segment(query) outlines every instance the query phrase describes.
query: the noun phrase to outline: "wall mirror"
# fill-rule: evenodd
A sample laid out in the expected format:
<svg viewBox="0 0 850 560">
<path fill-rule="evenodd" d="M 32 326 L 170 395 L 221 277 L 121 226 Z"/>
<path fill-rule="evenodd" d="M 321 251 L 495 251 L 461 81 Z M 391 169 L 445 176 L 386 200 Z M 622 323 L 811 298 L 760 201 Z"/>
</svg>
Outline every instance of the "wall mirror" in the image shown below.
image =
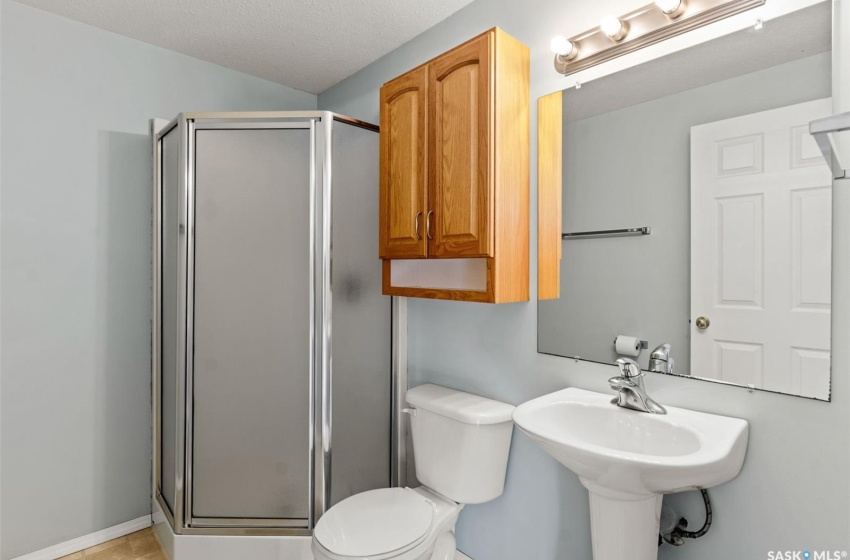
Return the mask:
<svg viewBox="0 0 850 560">
<path fill-rule="evenodd" d="M 643 369 L 824 400 L 830 399 L 831 173 L 808 130 L 808 122 L 831 114 L 831 4 L 825 1 L 765 22 L 762 28 L 739 31 L 562 92 L 562 231 L 573 235 L 561 240 L 560 299 L 539 301 L 538 352 L 611 364 L 620 354 L 613 343 L 619 334 L 648 342 L 636 358 Z M 653 349 L 668 343 L 671 361 L 650 360 Z M 597 232 L 635 228 L 639 230 L 615 235 Z"/>
</svg>

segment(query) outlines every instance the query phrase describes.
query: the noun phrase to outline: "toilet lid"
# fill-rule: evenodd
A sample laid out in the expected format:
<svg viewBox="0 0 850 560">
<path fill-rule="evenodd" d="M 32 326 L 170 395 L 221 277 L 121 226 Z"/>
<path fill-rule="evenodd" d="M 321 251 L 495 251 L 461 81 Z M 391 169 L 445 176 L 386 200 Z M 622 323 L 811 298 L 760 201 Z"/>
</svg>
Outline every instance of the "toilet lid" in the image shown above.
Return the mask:
<svg viewBox="0 0 850 560">
<path fill-rule="evenodd" d="M 424 539 L 431 525 L 434 512 L 433 503 L 413 490 L 406 488 L 389 488 L 369 491 L 350 497 L 330 508 L 320 519 L 315 528 L 314 535 L 321 545 L 331 552 L 342 556 L 365 557 L 385 554 L 417 544 Z"/>
</svg>

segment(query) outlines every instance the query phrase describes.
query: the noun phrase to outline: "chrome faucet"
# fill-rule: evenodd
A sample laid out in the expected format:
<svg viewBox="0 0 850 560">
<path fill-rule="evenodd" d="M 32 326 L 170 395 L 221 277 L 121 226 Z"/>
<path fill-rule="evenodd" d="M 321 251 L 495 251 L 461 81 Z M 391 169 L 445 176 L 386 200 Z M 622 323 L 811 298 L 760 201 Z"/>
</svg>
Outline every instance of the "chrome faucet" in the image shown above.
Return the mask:
<svg viewBox="0 0 850 560">
<path fill-rule="evenodd" d="M 629 358 L 617 358 L 616 363 L 622 375 L 609 379 L 610 387 L 618 391 L 618 395 L 611 402 L 621 407 L 643 412 L 658 414 L 667 414 L 666 409 L 647 395 L 643 382 L 644 371 L 642 372 L 638 363 Z"/>
<path fill-rule="evenodd" d="M 658 346 L 651 352 L 649 361 L 648 370 L 654 372 L 672 374 L 674 367 L 674 360 L 670 355 L 672 345 L 665 343 Z"/>
</svg>

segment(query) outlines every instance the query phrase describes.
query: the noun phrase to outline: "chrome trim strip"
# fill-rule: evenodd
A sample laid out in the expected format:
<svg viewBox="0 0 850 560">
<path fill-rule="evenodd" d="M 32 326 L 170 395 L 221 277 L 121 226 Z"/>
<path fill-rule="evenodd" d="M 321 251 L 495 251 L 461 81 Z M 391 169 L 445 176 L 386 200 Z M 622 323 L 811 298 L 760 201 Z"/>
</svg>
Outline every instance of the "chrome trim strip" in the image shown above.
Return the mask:
<svg viewBox="0 0 850 560">
<path fill-rule="evenodd" d="M 194 327 L 195 241 L 195 133 L 193 120 L 187 120 L 187 147 L 188 159 L 187 164 L 186 221 L 187 245 L 186 273 L 187 277 L 185 307 L 186 311 L 185 366 L 186 387 L 185 394 L 185 510 L 184 526 L 189 525 L 188 520 L 192 520 L 192 506 L 193 448 L 193 420 L 194 412 L 193 408 L 194 384 Z"/>
<path fill-rule="evenodd" d="M 322 311 L 323 302 L 322 295 L 322 258 L 323 231 L 319 225 L 323 222 L 321 209 L 323 205 L 323 191 L 320 187 L 324 179 L 324 171 L 319 150 L 325 131 L 318 121 L 314 129 L 314 142 L 311 148 L 311 166 L 314 172 L 314 182 L 311 186 L 314 199 L 313 217 L 314 221 L 313 236 L 313 259 L 311 264 L 313 271 L 313 283 L 311 287 L 314 298 L 313 316 L 314 334 L 314 362 L 313 381 L 315 389 L 313 402 L 314 406 L 313 426 L 314 440 L 313 468 L 312 473 L 314 481 L 311 499 L 313 504 L 311 522 L 313 528 L 324 511 L 324 503 L 323 490 L 325 486 L 323 442 L 324 438 L 322 417 L 323 413 L 322 396 L 324 392 L 324 385 L 320 371 L 323 363 L 322 350 L 323 333 L 320 318 Z"/>
<path fill-rule="evenodd" d="M 314 267 L 316 271 L 314 286 L 316 296 L 314 312 L 318 318 L 315 327 L 316 344 L 315 348 L 317 368 L 314 379 L 316 385 L 315 402 L 315 452 L 313 500 L 314 506 L 311 521 L 312 528 L 326 510 L 330 501 L 331 453 L 331 365 L 331 341 L 330 328 L 331 306 L 330 279 L 331 265 L 331 185 L 331 164 L 329 159 L 331 139 L 331 119 L 324 118 L 317 124 L 314 148 L 315 156 L 312 163 L 317 175 L 314 192 L 317 198 L 315 213 L 317 226 L 314 230 L 316 235 Z"/>
<path fill-rule="evenodd" d="M 229 120 L 246 122 L 252 119 L 262 121 L 278 120 L 291 121 L 309 119 L 321 119 L 326 112 L 315 110 L 311 111 L 253 111 L 195 112 L 185 113 L 186 117 L 197 121 L 206 120 Z"/>
<path fill-rule="evenodd" d="M 323 179 L 322 183 L 323 193 L 323 205 L 322 283 L 322 327 L 323 331 L 322 346 L 322 380 L 323 388 L 322 413 L 323 488 L 322 493 L 323 501 L 321 515 L 330 507 L 331 490 L 332 448 L 332 383 L 333 375 L 332 352 L 332 332 L 331 328 L 332 312 L 332 157 L 332 143 L 333 121 L 331 113 L 325 113 L 322 122 L 325 132 L 323 140 Z"/>
<path fill-rule="evenodd" d="M 316 426 L 317 370 L 316 301 L 316 233 L 316 183 L 317 179 L 316 166 L 316 121 L 310 121 L 309 199 L 308 218 L 309 222 L 308 273 L 308 302 L 309 316 L 308 320 L 309 340 L 309 378 L 308 411 L 309 449 L 308 466 L 309 470 L 308 483 L 308 527 L 313 528 L 315 521 L 316 506 L 314 496 L 316 485 L 316 449 L 317 441 Z"/>
<path fill-rule="evenodd" d="M 155 459 L 153 467 L 154 487 L 157 493 L 161 492 L 161 443 L 162 439 L 161 410 L 161 351 L 159 338 L 161 334 L 160 318 L 161 296 L 161 251 L 162 203 L 161 199 L 162 169 L 162 135 L 154 129 L 154 120 L 151 124 L 153 153 L 152 198 L 152 231 L 151 264 L 152 268 L 151 351 L 151 385 L 153 437 L 153 446 L 152 454 Z"/>
<path fill-rule="evenodd" d="M 265 529 L 288 528 L 295 528 L 306 529 L 308 524 L 308 520 L 303 518 L 218 518 L 196 517 L 192 519 L 191 526 L 195 528 L 259 528 Z"/>
<path fill-rule="evenodd" d="M 282 528 L 278 529 L 264 528 L 253 528 L 247 527 L 243 528 L 229 527 L 188 527 L 183 530 L 182 534 L 189 535 L 213 535 L 238 536 L 312 536 L 312 530 L 301 528 Z"/>
<path fill-rule="evenodd" d="M 159 491 L 157 491 L 155 498 L 160 506 L 160 507 L 173 530 L 175 526 L 175 520 L 172 513 L 165 500 Z"/>
<path fill-rule="evenodd" d="M 392 348 L 391 352 L 392 360 L 392 375 L 391 436 L 391 469 L 391 487 L 407 487 L 407 453 L 408 415 L 401 412 L 405 405 L 405 397 L 408 385 L 407 374 L 407 298 L 392 296 Z"/>
<path fill-rule="evenodd" d="M 328 111 L 312 110 L 314 111 L 274 111 L 214 112 L 195 112 L 183 113 L 185 118 L 197 121 L 212 120 L 230 120 L 236 122 L 247 122 L 251 120 L 266 121 L 278 120 L 283 121 L 293 121 L 309 119 L 320 120 L 329 118 L 363 126 L 378 127 L 374 124 L 363 121 Z"/>
<path fill-rule="evenodd" d="M 263 121 L 242 119 L 236 120 L 215 120 L 207 119 L 200 121 L 195 121 L 195 130 L 253 130 L 276 129 L 304 129 L 308 128 L 310 123 L 317 119 L 302 119 L 296 120 L 285 119 L 261 120 Z"/>
<path fill-rule="evenodd" d="M 186 117 L 182 114 L 178 116 L 179 152 L 178 195 L 182 192 L 182 200 L 178 197 L 178 281 L 179 287 L 178 328 L 176 380 L 177 394 L 175 399 L 177 430 L 175 437 L 175 467 L 174 528 L 175 534 L 180 534 L 185 525 L 185 482 L 186 464 L 185 449 L 187 432 L 185 423 L 187 398 L 185 373 L 187 338 L 186 328 L 187 248 L 187 227 L 186 219 L 188 186 L 189 182 L 188 167 L 189 150 Z M 180 419 L 184 419 L 184 425 L 179 425 Z"/>
</svg>

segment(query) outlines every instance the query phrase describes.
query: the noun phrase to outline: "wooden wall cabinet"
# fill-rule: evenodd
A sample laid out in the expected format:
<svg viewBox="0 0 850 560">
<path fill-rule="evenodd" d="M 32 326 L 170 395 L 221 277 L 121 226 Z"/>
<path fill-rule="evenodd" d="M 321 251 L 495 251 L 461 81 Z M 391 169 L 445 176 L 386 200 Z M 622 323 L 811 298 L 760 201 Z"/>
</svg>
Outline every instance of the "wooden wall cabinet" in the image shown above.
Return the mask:
<svg viewBox="0 0 850 560">
<path fill-rule="evenodd" d="M 381 90 L 380 106 L 381 136 L 379 253 L 383 261 L 383 294 L 496 303 L 528 300 L 529 160 L 529 49 L 496 27 L 385 84 Z"/>
</svg>

